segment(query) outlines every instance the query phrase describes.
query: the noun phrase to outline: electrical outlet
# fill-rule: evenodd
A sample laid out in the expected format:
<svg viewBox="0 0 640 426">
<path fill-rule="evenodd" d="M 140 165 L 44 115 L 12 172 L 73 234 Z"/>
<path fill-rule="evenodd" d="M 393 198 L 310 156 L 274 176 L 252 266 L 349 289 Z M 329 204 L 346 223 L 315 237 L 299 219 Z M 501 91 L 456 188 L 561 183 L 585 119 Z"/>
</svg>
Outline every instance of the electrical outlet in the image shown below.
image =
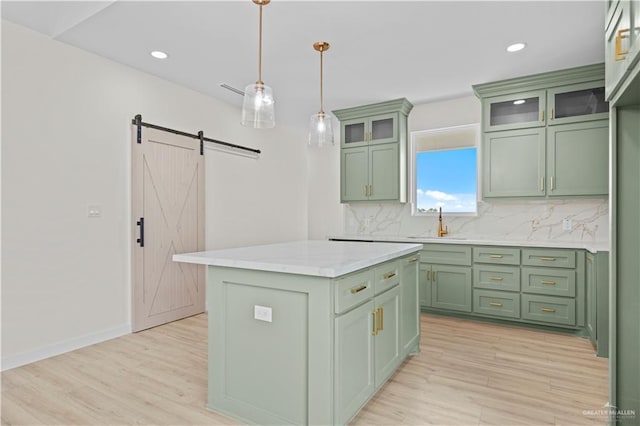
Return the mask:
<svg viewBox="0 0 640 426">
<path fill-rule="evenodd" d="M 562 229 L 566 231 L 571 231 L 572 229 L 572 220 L 569 218 L 564 218 L 562 222 Z"/>
<path fill-rule="evenodd" d="M 254 319 L 267 322 L 272 322 L 272 308 L 258 305 L 254 305 Z"/>
</svg>

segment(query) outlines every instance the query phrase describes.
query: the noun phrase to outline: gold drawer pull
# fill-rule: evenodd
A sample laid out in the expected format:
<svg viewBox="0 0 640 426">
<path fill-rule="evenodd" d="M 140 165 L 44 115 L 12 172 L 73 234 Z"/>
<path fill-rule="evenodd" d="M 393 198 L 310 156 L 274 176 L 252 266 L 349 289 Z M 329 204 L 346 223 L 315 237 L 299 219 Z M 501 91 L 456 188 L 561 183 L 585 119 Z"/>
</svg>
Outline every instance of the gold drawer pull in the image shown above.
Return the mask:
<svg viewBox="0 0 640 426">
<path fill-rule="evenodd" d="M 394 272 L 386 274 L 382 277 L 386 280 L 387 279 L 393 278 L 392 277 L 396 276 L 396 273 Z"/>
<path fill-rule="evenodd" d="M 502 307 L 503 305 L 502 303 L 494 302 L 490 302 L 489 305 L 492 306 L 498 307 Z"/>
<path fill-rule="evenodd" d="M 555 313 L 557 309 L 544 307 L 542 308 L 541 309 L 542 312 Z"/>
<path fill-rule="evenodd" d="M 353 288 L 350 290 L 351 294 L 356 294 L 366 289 L 368 287 L 365 285 L 360 285 L 359 287 L 355 288 Z"/>
<path fill-rule="evenodd" d="M 617 34 L 615 38 L 615 52 L 614 57 L 615 61 L 620 61 L 625 59 L 627 54 L 629 53 L 628 50 L 622 50 L 622 39 L 629 38 L 625 34 L 630 32 L 630 29 L 620 29 Z"/>
<path fill-rule="evenodd" d="M 554 261 L 557 259 L 553 257 L 541 257 L 540 260 L 545 261 Z"/>
<path fill-rule="evenodd" d="M 556 282 L 555 281 L 547 280 L 542 280 L 541 283 L 545 285 L 556 285 Z"/>
<path fill-rule="evenodd" d="M 492 276 L 488 278 L 491 280 L 496 281 L 502 281 L 503 279 L 503 277 L 496 276 Z"/>
<path fill-rule="evenodd" d="M 379 313 L 379 326 L 378 331 L 382 331 L 384 328 L 384 320 L 383 307 L 378 307 L 377 310 Z"/>
<path fill-rule="evenodd" d="M 541 121 L 544 121 L 545 112 L 543 109 L 541 112 Z"/>
<path fill-rule="evenodd" d="M 409 259 L 407 262 L 407 263 L 412 264 L 410 263 L 415 263 L 418 259 L 414 257 L 414 258 Z"/>
<path fill-rule="evenodd" d="M 490 258 L 500 259 L 504 257 L 501 255 L 492 254 L 491 253 Z"/>
<path fill-rule="evenodd" d="M 427 270 L 429 271 L 426 271 L 426 279 L 427 281 L 431 281 L 431 271 Z"/>
</svg>

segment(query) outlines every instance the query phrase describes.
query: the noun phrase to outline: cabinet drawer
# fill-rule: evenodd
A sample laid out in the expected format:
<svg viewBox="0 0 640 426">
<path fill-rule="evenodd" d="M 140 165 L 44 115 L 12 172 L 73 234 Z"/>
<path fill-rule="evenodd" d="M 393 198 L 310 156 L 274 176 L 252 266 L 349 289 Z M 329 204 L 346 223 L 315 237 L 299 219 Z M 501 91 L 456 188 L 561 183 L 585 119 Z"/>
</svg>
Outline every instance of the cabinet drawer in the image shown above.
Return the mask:
<svg viewBox="0 0 640 426">
<path fill-rule="evenodd" d="M 421 262 L 435 264 L 458 265 L 462 265 L 471 266 L 471 247 L 455 245 L 433 243 L 431 244 L 423 244 L 423 249 L 421 252 Z"/>
<path fill-rule="evenodd" d="M 520 295 L 515 293 L 511 293 L 496 291 L 478 290 L 474 290 L 474 313 L 513 318 L 520 318 Z"/>
<path fill-rule="evenodd" d="M 576 324 L 575 300 L 567 298 L 547 296 L 542 296 L 526 294 L 521 294 L 522 308 L 522 318 L 525 319 L 549 323 L 573 326 Z"/>
<path fill-rule="evenodd" d="M 574 297 L 576 293 L 576 272 L 572 270 L 568 270 L 549 268 L 522 268 L 522 291 L 524 292 L 560 296 L 565 296 Z"/>
<path fill-rule="evenodd" d="M 473 247 L 473 258 L 474 262 L 490 263 L 497 264 L 520 265 L 520 250 L 516 248 L 481 247 Z"/>
<path fill-rule="evenodd" d="M 566 268 L 575 268 L 576 262 L 576 254 L 574 250 L 550 249 L 522 249 L 522 265 L 535 266 L 561 267 Z"/>
<path fill-rule="evenodd" d="M 369 269 L 364 271 L 358 272 L 336 280 L 335 285 L 335 313 L 341 313 L 355 306 L 368 299 L 373 297 L 374 293 L 373 276 L 373 272 Z"/>
<path fill-rule="evenodd" d="M 520 268 L 516 266 L 500 266 L 476 264 L 473 268 L 474 276 L 474 287 L 495 290 L 520 291 Z"/>
<path fill-rule="evenodd" d="M 385 263 L 374 268 L 374 294 L 379 294 L 399 284 L 400 282 L 400 262 L 396 261 Z"/>
</svg>

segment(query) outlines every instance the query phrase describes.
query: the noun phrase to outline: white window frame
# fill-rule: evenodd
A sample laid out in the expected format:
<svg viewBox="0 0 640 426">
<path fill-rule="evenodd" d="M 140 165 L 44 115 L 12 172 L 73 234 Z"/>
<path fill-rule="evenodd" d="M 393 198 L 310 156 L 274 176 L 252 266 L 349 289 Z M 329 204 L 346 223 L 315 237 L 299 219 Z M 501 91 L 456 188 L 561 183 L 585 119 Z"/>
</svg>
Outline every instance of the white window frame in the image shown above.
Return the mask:
<svg viewBox="0 0 640 426">
<path fill-rule="evenodd" d="M 467 129 L 473 129 L 475 132 L 474 145 L 464 146 L 465 147 L 458 146 L 444 149 L 469 148 L 476 147 L 476 158 L 477 183 L 476 194 L 476 212 L 444 212 L 449 216 L 462 216 L 473 217 L 478 216 L 478 202 L 481 198 L 481 179 L 482 175 L 481 162 L 480 123 L 472 123 L 463 125 L 426 130 L 414 131 L 410 132 L 410 156 L 408 168 L 410 184 L 410 195 L 409 199 L 411 206 L 411 216 L 434 216 L 439 213 L 433 212 L 420 212 L 417 210 L 416 189 L 417 191 L 416 174 L 417 172 L 416 167 L 417 139 L 424 135 L 443 133 L 457 131 Z"/>
</svg>

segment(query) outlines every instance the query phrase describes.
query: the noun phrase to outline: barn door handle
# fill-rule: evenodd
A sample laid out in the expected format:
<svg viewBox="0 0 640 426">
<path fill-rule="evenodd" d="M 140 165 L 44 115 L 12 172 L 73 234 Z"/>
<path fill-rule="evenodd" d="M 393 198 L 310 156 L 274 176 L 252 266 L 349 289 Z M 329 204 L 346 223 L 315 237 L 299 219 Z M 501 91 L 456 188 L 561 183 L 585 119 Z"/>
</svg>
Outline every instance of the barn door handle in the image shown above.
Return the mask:
<svg viewBox="0 0 640 426">
<path fill-rule="evenodd" d="M 140 247 L 144 247 L 144 219 L 142 216 L 138 222 L 137 220 L 137 224 L 140 228 L 140 236 L 141 237 L 137 238 L 136 242 L 139 243 Z"/>
</svg>

